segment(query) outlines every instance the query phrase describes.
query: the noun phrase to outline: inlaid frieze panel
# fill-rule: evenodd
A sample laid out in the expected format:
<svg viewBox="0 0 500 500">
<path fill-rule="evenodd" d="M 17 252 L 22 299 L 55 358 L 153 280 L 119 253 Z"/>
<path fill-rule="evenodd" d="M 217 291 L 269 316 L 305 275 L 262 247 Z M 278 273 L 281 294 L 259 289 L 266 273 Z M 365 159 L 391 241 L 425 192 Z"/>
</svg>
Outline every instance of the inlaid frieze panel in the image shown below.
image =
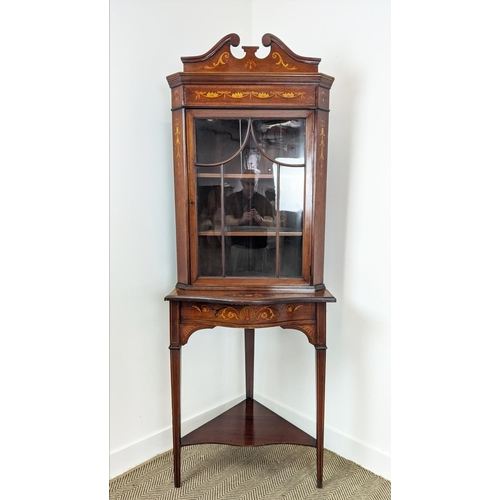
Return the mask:
<svg viewBox="0 0 500 500">
<path fill-rule="evenodd" d="M 288 86 L 284 85 L 277 89 L 276 86 L 267 85 L 255 86 L 231 85 L 233 86 L 213 85 L 185 86 L 185 97 L 186 105 L 191 106 L 221 106 L 221 104 L 235 106 L 243 105 L 247 106 L 250 104 L 254 107 L 269 107 L 273 106 L 286 107 L 310 107 L 315 106 L 316 100 L 316 93 L 314 88 L 305 86 L 301 87 L 297 86 Z"/>
<path fill-rule="evenodd" d="M 294 321 L 313 320 L 315 317 L 315 305 L 310 303 L 305 303 L 258 305 L 229 305 L 209 303 L 195 303 L 187 302 L 182 304 L 181 311 L 181 322 L 195 322 L 199 321 L 205 323 L 213 323 L 222 326 L 253 327 L 259 327 L 270 326 Z"/>
</svg>

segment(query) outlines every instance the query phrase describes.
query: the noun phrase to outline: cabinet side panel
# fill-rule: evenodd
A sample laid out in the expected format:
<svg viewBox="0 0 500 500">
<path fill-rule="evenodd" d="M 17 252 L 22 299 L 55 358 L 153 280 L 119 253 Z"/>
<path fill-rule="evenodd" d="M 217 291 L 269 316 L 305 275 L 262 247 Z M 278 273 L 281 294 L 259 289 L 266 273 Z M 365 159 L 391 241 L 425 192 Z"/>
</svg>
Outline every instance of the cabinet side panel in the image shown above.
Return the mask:
<svg viewBox="0 0 500 500">
<path fill-rule="evenodd" d="M 185 127 L 184 109 L 180 109 L 172 112 L 174 169 L 175 210 L 176 226 L 177 272 L 178 282 L 184 284 L 189 284 L 189 245 L 188 206 L 188 189 L 187 170 L 185 167 L 186 158 L 185 137 L 184 133 Z"/>
<path fill-rule="evenodd" d="M 315 216 L 312 230 L 313 238 L 312 243 L 314 251 L 313 250 L 312 277 L 313 285 L 318 285 L 323 283 L 324 275 L 324 256 L 325 234 L 326 204 L 327 172 L 328 129 L 328 123 L 329 113 L 325 111 L 318 111 L 316 127 L 316 163 L 313 200 Z"/>
</svg>

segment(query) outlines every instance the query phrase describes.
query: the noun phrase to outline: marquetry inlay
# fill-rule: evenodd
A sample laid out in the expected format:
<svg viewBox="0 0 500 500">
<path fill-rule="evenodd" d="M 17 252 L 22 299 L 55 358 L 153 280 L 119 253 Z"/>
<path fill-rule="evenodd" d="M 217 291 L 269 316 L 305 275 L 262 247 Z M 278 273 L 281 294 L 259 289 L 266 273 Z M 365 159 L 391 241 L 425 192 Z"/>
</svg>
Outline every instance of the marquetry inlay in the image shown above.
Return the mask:
<svg viewBox="0 0 500 500">
<path fill-rule="evenodd" d="M 245 67 L 250 70 L 251 70 L 258 66 L 257 65 L 256 61 L 254 59 L 250 59 L 245 63 Z"/>
<path fill-rule="evenodd" d="M 176 165 L 180 164 L 182 160 L 182 137 L 181 122 L 178 116 L 174 116 L 173 130 L 174 142 L 173 146 L 174 150 L 174 157 Z"/>
<path fill-rule="evenodd" d="M 314 318 L 314 305 L 309 303 L 299 303 L 259 305 L 252 304 L 238 305 L 233 304 L 229 305 L 205 303 L 198 302 L 184 305 L 181 310 L 181 318 L 186 320 L 202 322 L 206 324 L 212 322 L 220 324 L 226 323 L 232 325 L 240 325 L 244 326 L 245 324 L 264 325 L 268 323 L 291 322 L 307 318 Z"/>
<path fill-rule="evenodd" d="M 236 99 L 252 98 L 263 99 L 284 98 L 282 99 L 304 99 L 305 95 L 305 92 L 298 92 L 286 91 L 282 92 L 278 91 L 260 91 L 256 90 L 248 91 L 240 91 L 222 90 L 220 91 L 195 91 L 195 99 L 200 99 L 204 98 L 211 99 L 225 98 Z"/>
<path fill-rule="evenodd" d="M 324 152 L 326 144 L 325 143 L 326 136 L 325 127 L 325 120 L 321 118 L 320 123 L 320 145 L 319 143 L 320 149 L 320 155 L 319 159 L 323 160 L 325 159 Z"/>
<path fill-rule="evenodd" d="M 302 304 L 295 305 L 293 304 L 289 304 L 291 305 L 287 305 L 286 308 L 287 312 L 292 313 L 292 314 L 296 311 L 301 307 L 302 307 Z"/>
<path fill-rule="evenodd" d="M 278 58 L 278 62 L 276 64 L 277 66 L 281 66 L 288 70 L 295 70 L 298 68 L 295 66 L 290 66 L 290 63 L 285 63 L 282 57 L 278 52 L 274 52 L 272 55 L 273 60 L 274 59 Z"/>
<path fill-rule="evenodd" d="M 234 54 L 232 48 L 239 46 L 240 37 L 230 32 L 204 53 L 182 57 L 183 69 L 167 76 L 172 98 L 172 139 L 177 255 L 177 285 L 165 299 L 170 302 L 170 362 L 172 413 L 173 481 L 176 488 L 181 487 L 181 447 L 211 442 L 234 446 L 258 446 L 290 443 L 316 447 L 317 487 L 322 488 L 323 468 L 326 355 L 326 303 L 336 301 L 323 284 L 328 144 L 329 92 L 334 78 L 319 72 L 320 58 L 300 56 L 275 36 L 267 32 L 261 39 L 268 51 L 257 53 L 259 46 L 240 46 L 245 55 Z M 245 401 L 206 424 L 186 434 L 181 432 L 181 349 L 196 331 L 219 329 L 244 330 Z M 284 347 L 276 357 L 277 364 L 287 351 L 286 343 L 300 331 L 301 342 L 316 359 L 316 438 L 289 424 L 253 400 L 256 329 L 261 338 L 275 338 Z M 259 191 L 267 204 L 263 214 L 276 214 L 276 221 L 283 221 L 279 228 L 250 227 L 246 216 L 237 229 L 223 215 L 230 215 L 233 203 L 225 203 L 226 191 L 239 192 L 239 182 L 256 178 L 258 173 L 262 181 Z M 226 349 L 224 338 L 214 331 L 205 338 L 214 351 L 239 360 L 241 353 L 232 354 Z M 241 243 L 246 246 L 244 271 L 230 272 L 241 263 L 230 247 Z M 262 253 L 251 250 L 267 246 L 270 250 L 269 262 L 256 265 Z M 244 212 L 260 209 L 260 200 L 245 202 Z M 223 214 L 210 219 L 211 224 L 204 224 L 205 215 L 213 215 L 216 211 Z"/>
<path fill-rule="evenodd" d="M 226 51 L 221 53 L 217 61 L 213 62 L 204 66 L 203 69 L 208 70 L 222 69 L 222 66 L 231 65 L 231 60 L 235 65 L 240 66 L 243 62 L 243 61 L 232 59 L 230 52 Z M 293 71 L 297 70 L 297 67 L 291 63 L 286 63 L 282 56 L 279 52 L 273 52 L 271 55 L 272 59 L 277 60 L 275 66 L 284 68 L 289 71 Z M 244 61 L 244 67 L 249 70 L 252 70 L 258 67 L 261 60 L 252 58 L 249 58 Z M 246 47 L 248 53 L 253 53 L 255 52 L 252 47 Z"/>
<path fill-rule="evenodd" d="M 223 60 L 225 59 L 229 59 L 230 55 L 229 52 L 225 52 L 220 55 L 219 59 L 210 66 L 208 65 L 204 66 L 204 69 L 211 70 L 216 68 L 221 65 L 225 65 L 227 63 Z"/>
<path fill-rule="evenodd" d="M 307 337 L 310 343 L 313 344 L 315 343 L 315 337 L 316 331 L 315 326 L 311 325 L 303 325 L 294 327 L 298 330 L 303 332 Z"/>
<path fill-rule="evenodd" d="M 279 312 L 272 307 L 268 306 L 260 307 L 245 306 L 239 309 L 232 307 L 226 307 L 216 312 L 216 317 L 225 320 L 232 320 L 236 319 L 244 321 L 264 320 L 269 321 L 279 316 Z"/>
<path fill-rule="evenodd" d="M 176 108 L 181 106 L 182 104 L 182 93 L 180 89 L 179 88 L 175 88 L 172 92 L 172 108 Z"/>
</svg>

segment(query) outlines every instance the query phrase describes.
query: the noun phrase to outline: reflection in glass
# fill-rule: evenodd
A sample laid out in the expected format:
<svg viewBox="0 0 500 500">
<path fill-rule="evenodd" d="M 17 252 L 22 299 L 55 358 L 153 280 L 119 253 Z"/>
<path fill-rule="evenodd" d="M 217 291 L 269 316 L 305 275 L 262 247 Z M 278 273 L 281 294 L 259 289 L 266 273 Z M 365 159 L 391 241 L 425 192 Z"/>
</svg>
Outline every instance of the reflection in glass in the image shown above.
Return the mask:
<svg viewBox="0 0 500 500">
<path fill-rule="evenodd" d="M 240 179 L 241 189 L 225 198 L 225 220 L 228 236 L 227 241 L 230 248 L 230 266 L 227 270 L 227 275 L 238 276 L 256 275 L 275 276 L 275 271 L 272 261 L 268 260 L 269 251 L 267 230 L 275 225 L 273 208 L 270 202 L 265 196 L 258 192 L 259 175 L 255 169 L 245 169 L 242 173 Z"/>
<path fill-rule="evenodd" d="M 280 240 L 279 250 L 280 252 L 280 275 L 286 277 L 297 277 L 301 275 L 302 267 L 302 240 L 304 197 L 304 167 L 292 167 L 278 166 L 279 164 L 275 166 L 275 171 L 279 171 L 279 182 Z M 303 159 L 298 159 L 296 163 L 301 164 Z M 290 159 L 287 159 L 290 164 Z"/>
<path fill-rule="evenodd" d="M 198 276 L 235 276 L 300 277 L 302 273 L 302 219 L 304 207 L 304 190 L 305 120 L 247 120 L 195 119 L 196 151 L 198 245 Z M 301 165 L 292 168 L 286 165 Z"/>
<path fill-rule="evenodd" d="M 305 120 L 299 119 L 297 120 L 254 120 L 252 125 L 258 142 L 265 155 L 273 160 L 279 157 L 283 159 L 284 163 L 296 163 L 292 160 L 291 162 L 285 160 L 292 159 L 304 158 L 305 138 Z"/>
<path fill-rule="evenodd" d="M 196 164 L 214 164 L 227 163 L 230 158 L 237 154 L 240 149 L 247 134 L 248 126 L 248 120 L 195 119 L 196 146 Z M 235 162 L 239 166 L 239 159 Z"/>
<path fill-rule="evenodd" d="M 221 242 L 222 214 L 223 198 L 232 192 L 232 186 L 226 182 L 223 193 L 221 193 L 221 185 L 213 184 L 213 178 L 206 179 L 200 178 L 198 185 L 198 234 L 199 260 L 199 272 L 200 276 L 222 276 L 223 271 L 222 266 L 223 255 Z"/>
</svg>

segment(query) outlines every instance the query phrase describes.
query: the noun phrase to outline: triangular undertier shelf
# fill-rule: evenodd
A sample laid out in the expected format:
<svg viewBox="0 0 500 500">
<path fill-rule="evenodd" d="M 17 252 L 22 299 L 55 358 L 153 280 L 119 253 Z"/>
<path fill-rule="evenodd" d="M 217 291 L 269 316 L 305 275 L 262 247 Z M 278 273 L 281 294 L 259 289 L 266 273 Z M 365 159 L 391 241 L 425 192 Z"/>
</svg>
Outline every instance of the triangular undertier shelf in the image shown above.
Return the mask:
<svg viewBox="0 0 500 500">
<path fill-rule="evenodd" d="M 247 399 L 192 432 L 181 438 L 181 446 L 210 443 L 217 444 L 224 444 L 238 446 L 258 446 L 284 443 L 316 447 L 316 439 L 312 437 L 253 399 Z"/>
</svg>

